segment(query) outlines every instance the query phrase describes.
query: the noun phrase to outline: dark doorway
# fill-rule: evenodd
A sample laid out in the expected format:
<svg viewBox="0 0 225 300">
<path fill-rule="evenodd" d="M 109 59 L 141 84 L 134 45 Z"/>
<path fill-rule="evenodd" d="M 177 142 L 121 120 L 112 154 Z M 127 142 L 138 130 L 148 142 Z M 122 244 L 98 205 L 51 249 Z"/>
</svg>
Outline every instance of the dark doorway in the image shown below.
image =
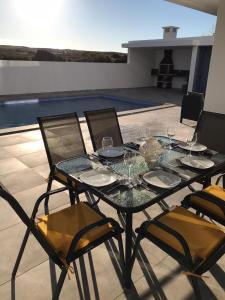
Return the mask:
<svg viewBox="0 0 225 300">
<path fill-rule="evenodd" d="M 196 64 L 195 75 L 194 80 L 193 91 L 201 93 L 205 93 L 207 85 L 208 76 L 210 63 L 211 58 L 212 48 L 211 46 L 206 46 L 202 47 L 199 47 L 198 52 L 197 60 Z"/>
</svg>

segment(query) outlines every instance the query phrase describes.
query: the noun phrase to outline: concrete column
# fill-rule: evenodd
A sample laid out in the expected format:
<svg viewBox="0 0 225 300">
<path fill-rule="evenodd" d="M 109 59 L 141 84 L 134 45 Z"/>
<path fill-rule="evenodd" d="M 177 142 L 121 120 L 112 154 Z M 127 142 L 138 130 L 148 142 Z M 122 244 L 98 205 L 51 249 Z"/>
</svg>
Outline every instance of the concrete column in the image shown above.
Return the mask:
<svg viewBox="0 0 225 300">
<path fill-rule="evenodd" d="M 198 46 L 193 46 L 192 51 L 191 62 L 190 67 L 190 71 L 188 87 L 188 90 L 190 93 L 193 89 L 194 79 L 195 75 L 195 71 L 197 59 L 198 50 Z"/>
<path fill-rule="evenodd" d="M 204 110 L 214 112 L 225 114 L 225 0 L 220 0 L 219 5 L 217 21 L 216 32 L 214 46 L 212 52 L 208 81 L 206 93 L 205 103 Z"/>
</svg>

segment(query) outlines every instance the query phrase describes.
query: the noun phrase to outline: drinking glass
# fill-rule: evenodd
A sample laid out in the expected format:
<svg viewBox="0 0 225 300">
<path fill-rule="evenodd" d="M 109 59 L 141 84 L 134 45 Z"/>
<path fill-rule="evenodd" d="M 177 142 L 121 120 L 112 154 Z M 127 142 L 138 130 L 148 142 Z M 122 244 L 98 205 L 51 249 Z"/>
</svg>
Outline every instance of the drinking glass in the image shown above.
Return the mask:
<svg viewBox="0 0 225 300">
<path fill-rule="evenodd" d="M 192 148 L 197 142 L 197 133 L 193 133 L 195 134 L 192 136 L 187 137 L 187 144 L 188 144 L 190 148 L 189 157 L 192 157 Z"/>
<path fill-rule="evenodd" d="M 132 180 L 131 175 L 131 168 L 133 164 L 134 166 L 135 161 L 136 153 L 131 151 L 127 151 L 126 153 L 125 151 L 124 158 L 124 163 L 128 168 L 128 181 L 130 184 Z"/>
<path fill-rule="evenodd" d="M 150 138 L 150 129 L 145 127 L 146 128 L 141 128 L 139 132 L 139 136 L 138 138 L 142 143 L 146 141 Z"/>
<path fill-rule="evenodd" d="M 167 129 L 167 135 L 169 139 L 169 148 L 171 151 L 172 147 L 172 139 L 175 135 L 175 128 L 174 127 L 170 127 L 168 128 Z"/>
<path fill-rule="evenodd" d="M 102 142 L 102 149 L 104 149 L 105 151 L 105 149 L 113 147 L 113 141 L 112 137 L 103 137 Z"/>
</svg>

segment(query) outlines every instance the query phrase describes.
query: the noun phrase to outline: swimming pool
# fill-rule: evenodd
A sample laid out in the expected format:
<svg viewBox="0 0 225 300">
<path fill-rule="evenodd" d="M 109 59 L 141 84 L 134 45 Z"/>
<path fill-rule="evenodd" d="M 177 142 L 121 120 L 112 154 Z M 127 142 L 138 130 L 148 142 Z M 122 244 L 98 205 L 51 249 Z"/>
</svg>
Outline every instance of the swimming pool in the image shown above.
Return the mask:
<svg viewBox="0 0 225 300">
<path fill-rule="evenodd" d="M 37 99 L 9 101 L 0 102 L 0 128 L 16 127 L 17 126 L 28 125 L 37 123 L 36 119 L 38 115 L 39 116 L 53 115 L 66 113 L 73 112 L 77 112 L 78 116 L 81 117 L 83 116 L 83 112 L 89 110 L 102 109 L 106 108 L 115 107 L 116 111 L 119 112 L 123 111 L 150 107 L 158 105 L 156 102 L 148 100 L 139 100 L 123 98 L 119 98 L 112 96 L 99 95 L 99 96 L 66 97 L 60 98 Z"/>
</svg>

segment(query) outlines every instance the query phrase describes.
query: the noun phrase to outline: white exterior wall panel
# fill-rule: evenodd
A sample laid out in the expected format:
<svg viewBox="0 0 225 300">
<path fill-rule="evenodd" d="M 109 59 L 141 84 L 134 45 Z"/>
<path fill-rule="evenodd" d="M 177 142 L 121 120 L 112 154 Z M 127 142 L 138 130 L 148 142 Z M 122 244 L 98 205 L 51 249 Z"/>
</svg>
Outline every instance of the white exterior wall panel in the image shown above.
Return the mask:
<svg viewBox="0 0 225 300">
<path fill-rule="evenodd" d="M 210 67 L 209 73 L 208 82 L 206 93 L 205 103 L 204 110 L 217 113 L 225 114 L 225 1 L 220 1 L 218 13 L 215 40 L 214 46 L 212 52 Z M 225 130 L 222 127 L 221 130 Z"/>
<path fill-rule="evenodd" d="M 145 67 L 144 52 L 143 57 L 136 53 L 136 62 L 126 64 L 102 63 L 58 62 L 49 62 L 19 61 L 0 61 L 0 95 L 22 94 L 33 93 L 55 92 L 80 90 L 101 89 L 126 88 L 141 87 L 149 86 L 150 82 L 150 78 L 147 74 L 147 67 Z"/>
</svg>

